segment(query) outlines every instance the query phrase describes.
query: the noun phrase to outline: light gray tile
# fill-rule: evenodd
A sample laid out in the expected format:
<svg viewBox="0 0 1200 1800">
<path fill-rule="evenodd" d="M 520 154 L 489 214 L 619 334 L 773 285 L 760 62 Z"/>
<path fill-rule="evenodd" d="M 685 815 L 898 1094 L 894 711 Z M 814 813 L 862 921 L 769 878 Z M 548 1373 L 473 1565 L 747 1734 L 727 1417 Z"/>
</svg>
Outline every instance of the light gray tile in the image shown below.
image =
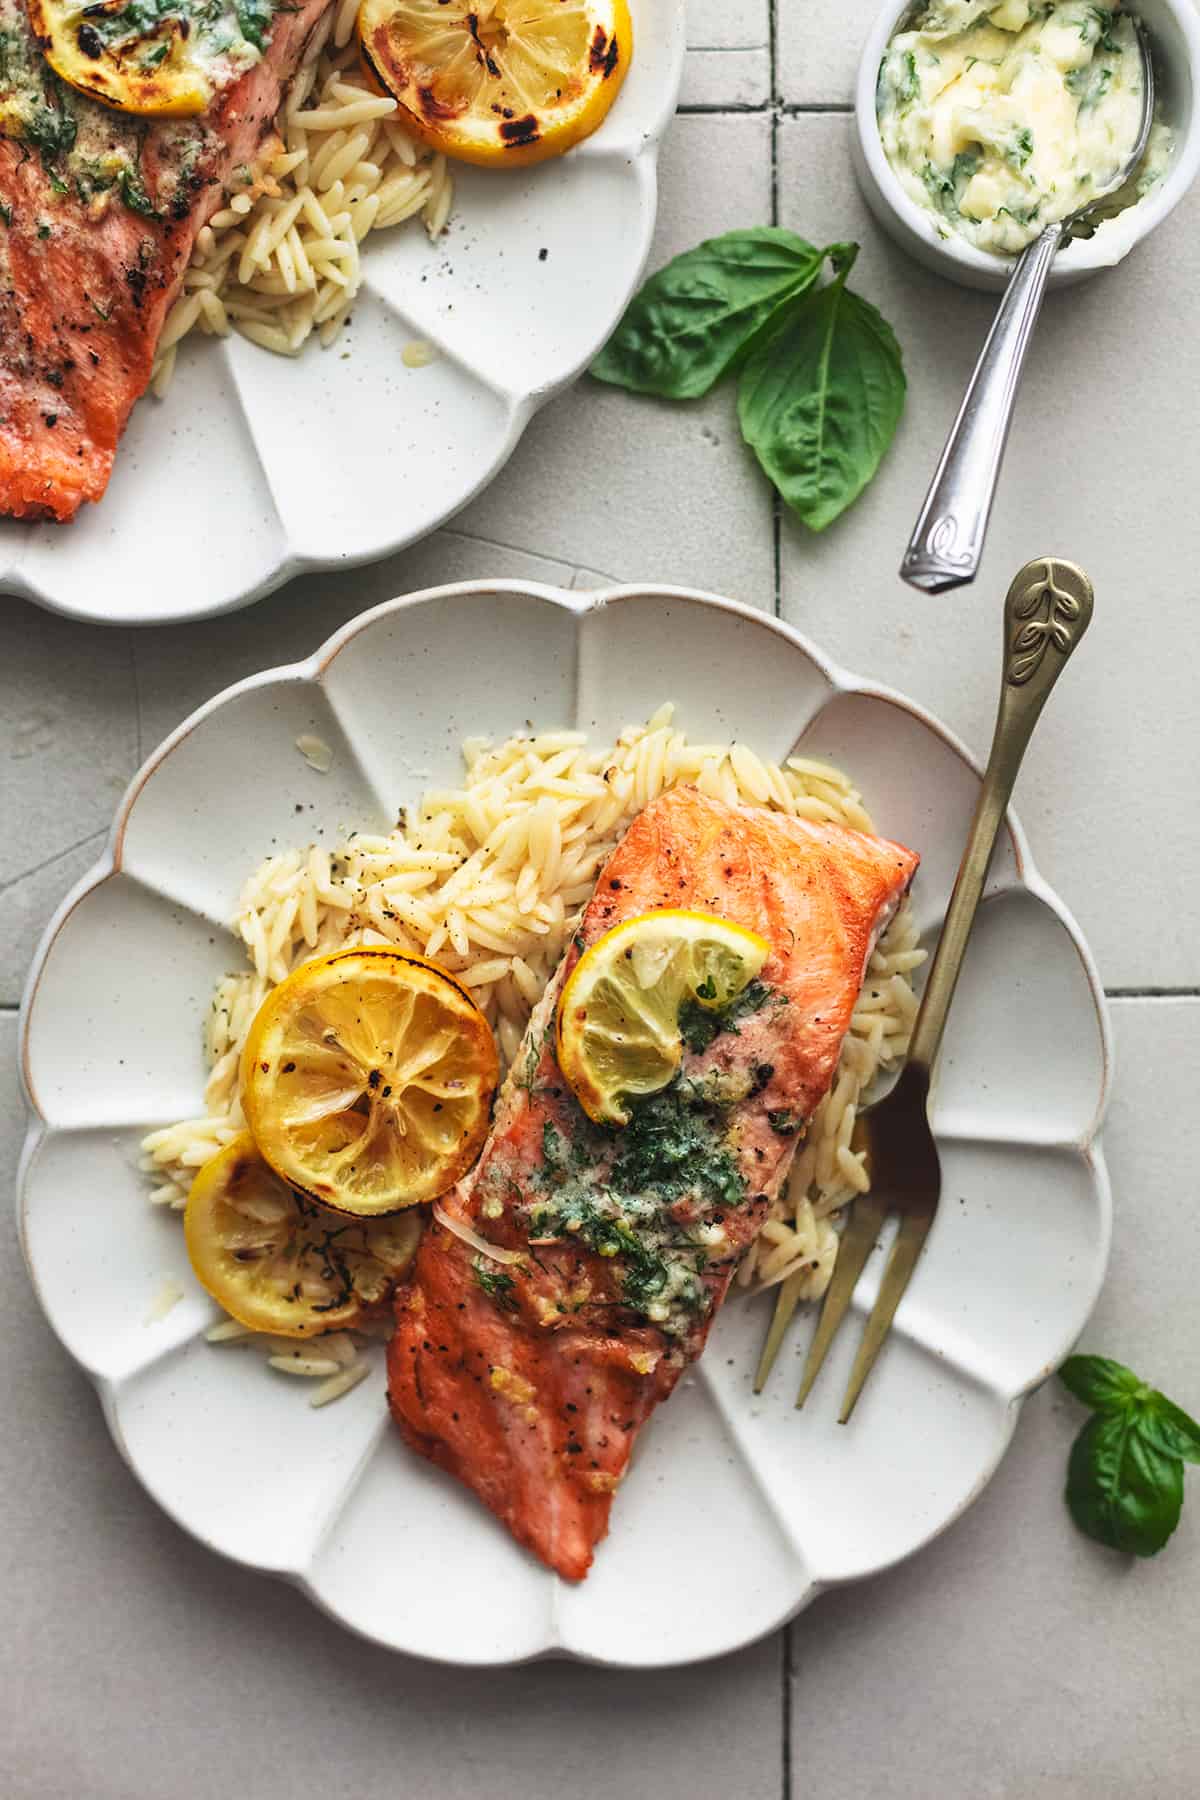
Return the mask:
<svg viewBox="0 0 1200 1800">
<path fill-rule="evenodd" d="M 893 1573 L 824 1598 L 794 1626 L 793 1794 L 828 1791 L 842 1800 L 930 1800 L 1189 1800 L 1196 1790 L 1195 1668 L 1200 1664 L 1200 1627 L 1192 1576 L 1200 1546 L 1200 1476 L 1189 1470 L 1183 1523 L 1160 1558 L 1141 1563 L 1084 1540 L 1069 1521 L 1061 1495 L 1069 1444 L 1086 1415 L 1054 1380 L 1027 1402 L 1010 1452 L 983 1497 L 939 1542 Z M 1194 1413 L 1200 1412 L 1200 1331 L 1194 1299 L 1194 1261 L 1182 1248 L 1194 1240 L 1194 1171 L 1200 1148 L 1192 1075 L 1200 1049 L 1200 1002 L 1142 1001 L 1117 1003 L 1119 1077 L 1107 1138 L 1117 1206 L 1110 1278 L 1081 1346 L 1124 1360 Z"/>
<path fill-rule="evenodd" d="M 295 1800 L 295 1796 L 441 1796 L 443 1800 L 546 1800 L 568 1793 L 576 1800 L 650 1793 L 667 1777 L 689 1794 L 776 1800 L 780 1784 L 781 1649 L 778 1637 L 717 1665 L 647 1677 L 547 1663 L 499 1673 L 461 1673 L 396 1657 L 349 1636 L 289 1587 L 221 1561 L 184 1536 L 141 1491 L 108 1437 L 95 1395 L 42 1322 L 17 1249 L 10 1205 L 0 1210 L 0 1332 L 8 1373 L 0 1409 L 0 1507 L 5 1523 L 7 1664 L 0 1690 L 0 1790 L 7 1800 L 230 1800 Z M 15 1086 L 15 1018 L 0 1014 L 0 1188 L 10 1192 L 23 1123 Z M 453 1581 L 453 1546 L 410 1545 L 399 1519 L 388 1555 L 442 1555 Z"/>
<path fill-rule="evenodd" d="M 460 529 L 610 572 L 619 580 L 672 581 L 725 591 L 749 603 L 771 608 L 774 594 L 770 493 L 748 460 L 737 436 L 731 392 L 723 390 L 685 407 L 633 396 L 585 379 L 536 417 L 511 461 L 487 492 L 459 516 Z M 770 218 L 770 125 L 766 115 L 680 116 L 670 129 L 662 157 L 659 221 L 649 266 L 653 269 L 706 236 Z"/>
<path fill-rule="evenodd" d="M 786 104 L 812 106 L 847 105 L 852 101 L 855 79 L 864 41 L 878 13 L 881 0 L 777 0 L 777 78 L 779 99 Z"/>
<path fill-rule="evenodd" d="M 0 887 L 108 825 L 117 799 L 137 764 L 137 730 L 130 634 L 67 621 L 11 596 L 0 603 L 0 842 Z"/>
<path fill-rule="evenodd" d="M 871 489 L 846 516 L 818 538 L 786 518 L 782 546 L 782 613 L 852 669 L 894 685 L 930 706 L 982 754 L 996 709 L 1001 596 L 1019 565 L 1051 551 L 1082 562 L 1096 582 L 1096 622 L 1038 731 L 1016 798 L 1041 869 L 1077 913 L 1110 987 L 1200 985 L 1200 945 L 1191 926 L 1189 897 L 1200 887 L 1200 835 L 1182 826 L 1194 814 L 1200 767 L 1191 648 L 1200 547 L 1191 338 L 1180 325 L 1200 277 L 1200 194 L 1195 194 L 1125 265 L 1048 300 L 1029 362 L 994 514 L 984 572 L 973 588 L 936 599 L 901 584 L 895 570 L 995 304 L 928 274 L 891 246 L 870 220 L 856 189 L 847 156 L 848 119 L 802 115 L 784 120 L 780 130 L 781 222 L 816 239 L 855 237 L 864 246 L 852 282 L 893 321 L 905 353 L 910 393 L 897 439 Z"/>
<path fill-rule="evenodd" d="M 732 50 L 754 47 L 767 48 L 770 35 L 770 0 L 687 0 L 686 19 L 686 40 L 689 48 Z"/>
<path fill-rule="evenodd" d="M 608 587 L 616 584 L 613 577 L 598 571 L 586 568 L 580 568 L 575 571 L 571 584 L 573 590 L 584 591 Z"/>
<path fill-rule="evenodd" d="M 724 107 L 764 106 L 770 98 L 770 0 L 687 0 L 687 54 L 680 97 L 681 106 Z"/>
<path fill-rule="evenodd" d="M 47 921 L 66 892 L 99 857 L 107 832 L 101 830 L 79 844 L 48 859 L 45 864 L 0 889 L 0 916 L 4 922 L 0 935 L 0 1006 L 15 1006 L 19 1001 L 32 955 Z"/>
<path fill-rule="evenodd" d="M 688 49 L 679 100 L 680 107 L 741 108 L 766 106 L 770 95 L 770 54 L 766 46 L 741 49 Z"/>
</svg>

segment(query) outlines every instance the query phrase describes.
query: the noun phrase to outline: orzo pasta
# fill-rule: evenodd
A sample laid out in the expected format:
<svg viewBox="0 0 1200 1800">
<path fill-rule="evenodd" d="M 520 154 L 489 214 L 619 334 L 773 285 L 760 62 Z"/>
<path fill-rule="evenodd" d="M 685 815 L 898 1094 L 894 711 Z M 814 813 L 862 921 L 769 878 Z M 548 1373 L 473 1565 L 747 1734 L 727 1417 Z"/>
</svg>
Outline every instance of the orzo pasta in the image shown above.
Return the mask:
<svg viewBox="0 0 1200 1800">
<path fill-rule="evenodd" d="M 748 803 L 870 831 L 871 819 L 847 774 L 801 756 L 770 764 L 744 744 L 690 744 L 665 705 L 644 726 L 627 729 L 610 748 L 593 749 L 580 732 L 557 731 L 512 738 L 496 748 L 476 739 L 464 745 L 466 772 L 461 787 L 430 791 L 387 835 L 354 834 L 332 851 L 313 844 L 268 858 L 246 882 L 235 921 L 251 968 L 224 978 L 213 999 L 204 1046 L 210 1066 L 203 1116 L 151 1133 L 143 1143 L 156 1202 L 182 1209 L 195 1170 L 244 1127 L 238 1092 L 238 1064 L 245 1035 L 266 993 L 303 960 L 355 943 L 391 943 L 435 958 L 468 985 L 495 1030 L 504 1063 L 515 1058 L 526 1022 L 553 973 L 601 867 L 632 817 L 661 792 L 681 782 L 731 804 Z M 819 1298 L 829 1282 L 837 1247 L 836 1214 L 870 1184 L 862 1155 L 851 1144 L 858 1102 L 879 1075 L 903 1059 L 916 1006 L 910 975 L 924 959 L 908 902 L 904 901 L 874 951 L 831 1090 L 816 1111 L 788 1182 L 738 1271 L 741 1285 L 757 1289 L 797 1276 L 803 1298 Z M 348 1384 L 321 1366 L 322 1388 L 331 1399 Z M 271 1357 L 295 1357 L 296 1345 L 271 1340 Z M 307 1360 L 328 1360 L 324 1341 L 306 1347 Z M 244 1338 L 241 1327 L 217 1327 L 217 1340 Z"/>
</svg>

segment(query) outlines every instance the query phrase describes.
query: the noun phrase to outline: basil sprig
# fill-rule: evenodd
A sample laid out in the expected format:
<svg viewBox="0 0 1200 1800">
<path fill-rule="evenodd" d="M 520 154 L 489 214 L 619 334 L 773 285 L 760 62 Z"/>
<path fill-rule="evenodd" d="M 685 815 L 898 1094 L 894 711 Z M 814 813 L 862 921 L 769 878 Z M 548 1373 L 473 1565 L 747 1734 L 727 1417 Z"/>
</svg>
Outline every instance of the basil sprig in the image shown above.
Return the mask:
<svg viewBox="0 0 1200 1800">
<path fill-rule="evenodd" d="M 826 253 L 785 229 L 766 227 L 728 232 L 676 258 L 648 280 L 632 300 L 615 333 L 592 364 L 591 373 L 599 379 L 637 391 L 674 399 L 694 399 L 707 393 L 729 369 L 763 324 L 767 323 L 784 303 L 804 293 L 817 281 Z"/>
<path fill-rule="evenodd" d="M 1073 1519 L 1082 1531 L 1105 1545 L 1136 1555 L 1151 1556 L 1163 1548 L 1178 1523 L 1183 1501 L 1183 1463 L 1200 1463 L 1200 1426 L 1183 1410 L 1120 1363 L 1099 1356 L 1081 1355 L 1068 1359 L 1058 1373 L 1065 1386 L 1094 1412 L 1077 1437 L 1070 1453 L 1065 1498 Z"/>
<path fill-rule="evenodd" d="M 835 277 L 802 306 L 791 310 L 781 329 L 751 350 L 740 379 L 738 402 L 741 433 L 784 500 L 812 530 L 821 531 L 845 510 L 872 479 L 895 431 L 904 403 L 905 381 L 899 347 L 891 328 L 874 307 L 846 287 L 846 279 L 857 255 L 857 245 L 839 246 Z"/>
<path fill-rule="evenodd" d="M 832 244 L 820 249 L 781 227 L 728 232 L 674 259 L 644 284 L 590 370 L 596 378 L 638 392 L 687 401 L 704 395 L 727 374 L 740 367 L 738 414 L 743 437 L 785 502 L 811 530 L 822 531 L 854 501 L 873 477 L 891 440 L 904 403 L 905 383 L 901 353 L 893 332 L 875 308 L 845 285 L 859 250 L 857 244 Z M 821 284 L 826 263 L 832 267 L 832 280 Z"/>
</svg>

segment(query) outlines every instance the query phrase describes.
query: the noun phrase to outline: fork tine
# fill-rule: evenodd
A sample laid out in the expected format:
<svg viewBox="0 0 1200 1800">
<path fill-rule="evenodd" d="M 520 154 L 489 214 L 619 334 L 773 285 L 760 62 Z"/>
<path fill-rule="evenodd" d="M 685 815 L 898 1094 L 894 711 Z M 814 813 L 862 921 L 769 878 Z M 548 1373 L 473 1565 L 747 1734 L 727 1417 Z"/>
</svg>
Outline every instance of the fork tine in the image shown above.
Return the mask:
<svg viewBox="0 0 1200 1800">
<path fill-rule="evenodd" d="M 798 1409 L 802 1407 L 823 1364 L 831 1342 L 848 1308 L 852 1294 L 867 1259 L 876 1241 L 887 1210 L 887 1202 L 875 1194 L 869 1192 L 855 1201 L 849 1220 L 842 1234 L 832 1277 L 826 1293 L 816 1331 L 810 1346 L 799 1392 L 795 1404 Z"/>
<path fill-rule="evenodd" d="M 865 1327 L 839 1415 L 839 1423 L 844 1424 L 848 1421 L 889 1330 L 899 1303 L 908 1285 L 932 1223 L 933 1213 L 904 1216 L 888 1261 L 875 1305 Z"/>
<path fill-rule="evenodd" d="M 787 1328 L 797 1308 L 806 1276 L 806 1271 L 800 1271 L 781 1282 L 771 1323 L 765 1340 L 754 1380 L 753 1391 L 756 1395 L 763 1391 Z"/>
</svg>

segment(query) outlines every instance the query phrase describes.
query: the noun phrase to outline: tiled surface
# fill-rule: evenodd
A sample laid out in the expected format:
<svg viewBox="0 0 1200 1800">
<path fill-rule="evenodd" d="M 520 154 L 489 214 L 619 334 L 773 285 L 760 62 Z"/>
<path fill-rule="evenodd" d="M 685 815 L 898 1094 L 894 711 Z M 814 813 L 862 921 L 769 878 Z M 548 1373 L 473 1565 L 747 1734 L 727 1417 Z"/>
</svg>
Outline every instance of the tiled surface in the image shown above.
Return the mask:
<svg viewBox="0 0 1200 1800">
<path fill-rule="evenodd" d="M 852 73 L 876 0 L 778 0 L 774 31 L 765 0 L 690 0 L 683 109 L 664 152 L 655 265 L 705 235 L 771 218 L 774 148 L 780 221 L 813 237 L 859 237 L 857 284 L 896 323 L 911 385 L 904 425 L 877 483 L 854 511 L 819 539 L 784 521 L 776 543 L 770 498 L 738 442 L 729 392 L 680 410 L 583 383 L 541 414 L 492 490 L 425 544 L 372 569 L 305 579 L 239 616 L 169 631 L 102 633 L 6 601 L 0 605 L 0 1184 L 10 1186 L 21 1128 L 14 1084 L 15 1004 L 33 943 L 58 899 L 98 852 L 117 796 L 140 758 L 200 700 L 251 670 L 305 655 L 350 615 L 398 591 L 487 574 L 590 587 L 615 579 L 685 581 L 779 610 L 850 667 L 923 699 L 982 752 L 994 704 L 999 594 L 1028 555 L 1053 549 L 1084 562 L 1097 582 L 1097 620 L 1036 738 L 1018 798 L 1038 861 L 1085 923 L 1109 989 L 1140 991 L 1115 1003 L 1119 1074 L 1107 1143 L 1118 1209 L 1112 1273 L 1085 1344 L 1116 1354 L 1200 1407 L 1200 1341 L 1193 1302 L 1200 965 L 1193 922 L 1200 865 L 1191 640 L 1199 552 L 1190 310 L 1200 270 L 1200 196 L 1119 272 L 1049 303 L 1038 334 L 997 507 L 985 579 L 959 598 L 922 600 L 894 577 L 902 544 L 991 310 L 987 301 L 935 283 L 881 240 L 855 192 L 845 152 Z M 1200 1751 L 1192 1691 L 1200 1647 L 1192 1601 L 1200 1542 L 1200 1478 L 1178 1538 L 1159 1562 L 1130 1567 L 1076 1537 L 1064 1516 L 1059 1488 L 1077 1411 L 1052 1385 L 1031 1399 L 999 1476 L 967 1517 L 915 1561 L 866 1586 L 826 1596 L 792 1628 L 788 1684 L 781 1638 L 711 1667 L 641 1679 L 554 1665 L 469 1677 L 392 1658 L 334 1630 L 291 1590 L 215 1561 L 175 1530 L 144 1497 L 112 1447 L 91 1391 L 48 1334 L 24 1276 L 10 1223 L 0 1258 L 0 1332 L 10 1371 L 0 1422 L 9 1614 L 0 1708 L 2 1800 L 225 1800 L 230 1793 L 498 1800 L 686 1791 L 698 1800 L 789 1800 L 814 1791 L 845 1800 L 1192 1800 Z"/>
<path fill-rule="evenodd" d="M 851 102 L 863 41 L 885 0 L 778 0 L 777 89 L 780 100 L 787 106 L 848 106 Z"/>
<path fill-rule="evenodd" d="M 795 1796 L 825 1791 L 842 1800 L 931 1800 L 1186 1800 L 1196 1792 L 1199 1751 L 1193 1673 L 1200 1662 L 1200 1618 L 1193 1603 L 1200 1542 L 1200 1480 L 1190 1471 L 1183 1520 L 1158 1560 L 1132 1563 L 1081 1538 L 1069 1523 L 1060 1492 L 1069 1446 L 1085 1414 L 1054 1380 L 1027 1402 L 1005 1463 L 975 1508 L 922 1556 L 871 1583 L 828 1596 L 792 1627 L 791 1763 Z M 1199 1247 L 1192 1173 L 1200 1143 L 1191 1072 L 1200 1051 L 1200 1001 L 1116 1001 L 1119 1077 L 1106 1143 L 1117 1205 L 1110 1277 L 1080 1348 L 1115 1356 L 1197 1407 L 1200 1397 L 1200 1336 L 1195 1329 L 1194 1274 Z"/>
<path fill-rule="evenodd" d="M 710 108 L 763 106 L 771 94 L 770 48 L 771 26 L 769 0 L 687 0 L 687 56 L 680 104 Z"/>
</svg>

